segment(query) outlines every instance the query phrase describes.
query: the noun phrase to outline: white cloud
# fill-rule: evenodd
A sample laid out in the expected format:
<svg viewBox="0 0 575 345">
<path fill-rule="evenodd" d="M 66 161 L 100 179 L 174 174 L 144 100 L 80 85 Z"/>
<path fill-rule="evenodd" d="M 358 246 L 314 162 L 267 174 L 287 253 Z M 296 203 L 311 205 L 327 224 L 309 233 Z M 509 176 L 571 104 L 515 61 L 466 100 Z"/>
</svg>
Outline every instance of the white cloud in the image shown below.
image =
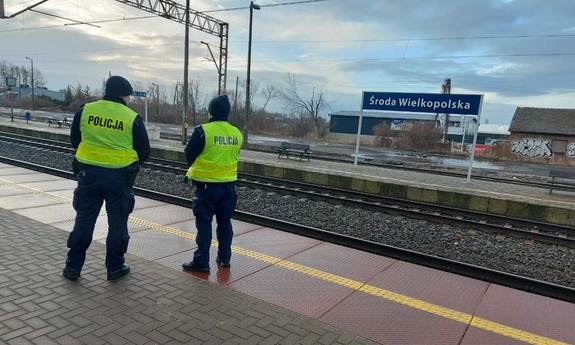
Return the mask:
<svg viewBox="0 0 575 345">
<path fill-rule="evenodd" d="M 319 88 L 328 99 L 335 100 L 334 109 L 357 109 L 361 90 L 416 92 L 438 92 L 444 77 L 453 77 L 456 93 L 485 93 L 484 111 L 498 117 L 503 112 L 512 113 L 514 105 L 575 108 L 575 89 L 571 82 L 571 57 L 433 59 L 429 56 L 474 55 L 507 55 L 515 53 L 564 52 L 573 44 L 573 37 L 558 38 L 437 40 L 421 41 L 416 38 L 489 36 L 543 34 L 574 31 L 570 13 L 575 13 L 575 3 L 571 0 L 556 0 L 552 2 L 496 0 L 478 3 L 474 0 L 430 0 L 424 3 L 411 0 L 384 3 L 380 0 L 362 0 L 361 7 L 354 1 L 333 0 L 319 3 L 289 6 L 266 7 L 254 12 L 254 28 L 252 56 L 252 78 L 261 82 L 262 86 L 279 84 L 286 73 L 296 74 L 303 94 L 310 96 L 314 85 L 327 85 Z M 183 79 L 183 55 L 184 25 L 162 18 L 131 20 L 98 24 L 100 28 L 82 25 L 36 30 L 19 30 L 40 26 L 61 25 L 67 21 L 34 13 L 26 13 L 14 19 L 1 21 L 0 38 L 4 44 L 0 58 L 21 65 L 29 65 L 24 56 L 31 56 L 48 81 L 48 86 L 55 89 L 80 83 L 97 88 L 110 71 L 124 75 L 143 84 L 153 80 L 170 86 Z M 51 0 L 37 9 L 81 21 L 103 20 L 147 16 L 147 12 L 123 5 L 115 0 Z M 245 79 L 246 69 L 249 9 L 235 11 L 214 12 L 207 14 L 229 23 L 228 90 L 234 87 L 236 76 Z M 206 47 L 198 43 L 201 39 L 211 43 L 217 58 L 218 37 L 190 29 L 190 75 L 202 81 L 208 90 L 216 89 L 217 73 L 213 63 L 204 59 L 208 54 Z M 248 6 L 249 2 L 242 0 L 192 0 L 192 7 L 198 11 Z M 8 15 L 24 7 L 19 0 L 5 0 Z M 407 49 L 407 41 L 383 41 L 384 39 L 412 38 Z M 383 58 L 379 60 L 333 61 L 329 60 Z M 281 103 L 274 100 L 271 110 L 281 110 Z M 284 1 L 257 1 L 261 6 Z M 406 57 L 422 59 L 401 60 L 404 52 Z M 277 41 L 316 41 L 294 43 Z"/>
</svg>

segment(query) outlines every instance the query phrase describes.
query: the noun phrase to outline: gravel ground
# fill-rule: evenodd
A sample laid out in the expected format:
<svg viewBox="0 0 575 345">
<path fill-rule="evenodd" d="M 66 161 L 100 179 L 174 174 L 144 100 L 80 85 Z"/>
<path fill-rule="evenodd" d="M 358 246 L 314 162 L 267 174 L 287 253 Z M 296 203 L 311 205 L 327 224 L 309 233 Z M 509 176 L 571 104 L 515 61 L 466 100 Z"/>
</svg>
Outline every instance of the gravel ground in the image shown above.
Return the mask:
<svg viewBox="0 0 575 345">
<path fill-rule="evenodd" d="M 509 237 L 499 241 L 493 234 L 472 231 L 468 229 L 373 212 L 355 208 L 337 206 L 330 203 L 300 199 L 242 187 L 238 189 L 238 210 L 271 217 L 395 246 L 409 249 L 481 266 L 568 286 L 575 287 L 575 248 L 563 252 L 553 245 L 538 243 L 526 245 L 523 240 Z M 0 155 L 70 171 L 72 155 L 27 147 L 1 141 Z M 135 184 L 139 187 L 184 197 L 191 197 L 191 188 L 182 183 L 182 176 L 147 169 L 142 169 Z"/>
</svg>

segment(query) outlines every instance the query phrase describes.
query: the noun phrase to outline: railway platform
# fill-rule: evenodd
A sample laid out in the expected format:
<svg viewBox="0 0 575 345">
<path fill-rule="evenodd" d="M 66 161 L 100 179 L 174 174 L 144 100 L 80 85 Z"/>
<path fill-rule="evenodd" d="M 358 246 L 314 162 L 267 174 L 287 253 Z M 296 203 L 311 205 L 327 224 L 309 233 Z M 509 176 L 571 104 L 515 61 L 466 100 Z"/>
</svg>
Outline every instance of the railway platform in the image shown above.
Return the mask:
<svg viewBox="0 0 575 345">
<path fill-rule="evenodd" d="M 536 187 L 497 182 L 473 180 L 468 184 L 465 178 L 411 171 L 359 165 L 355 168 L 352 164 L 314 160 L 312 156 L 311 162 L 282 158 L 278 158 L 277 154 L 246 150 L 241 150 L 239 170 L 243 172 L 358 191 L 464 209 L 575 227 L 575 192 L 556 190 L 550 196 L 547 188 Z M 0 118 L 0 131 L 7 131 L 64 141 L 68 141 L 69 128 L 48 127 L 47 123 L 18 121 L 12 122 L 5 118 Z M 161 139 L 152 142 L 152 157 L 185 161 L 183 153 L 184 146 L 178 141 Z M 312 151 L 319 148 L 311 147 Z"/>
<path fill-rule="evenodd" d="M 128 223 L 131 237 L 126 262 L 132 266 L 132 273 L 117 281 L 107 282 L 104 268 L 106 225 L 105 213 L 100 215 L 81 280 L 73 282 L 60 276 L 65 261 L 67 232 L 71 231 L 75 214 L 70 202 L 77 182 L 0 163 L 0 344 L 303 344 L 547 344 L 554 345 L 575 344 L 575 330 L 572 326 L 575 304 L 536 295 L 320 241 L 234 220 L 235 235 L 231 268 L 217 267 L 213 253 L 210 273 L 184 273 L 180 263 L 189 260 L 195 248 L 195 231 L 192 212 L 185 208 L 139 197 Z"/>
</svg>

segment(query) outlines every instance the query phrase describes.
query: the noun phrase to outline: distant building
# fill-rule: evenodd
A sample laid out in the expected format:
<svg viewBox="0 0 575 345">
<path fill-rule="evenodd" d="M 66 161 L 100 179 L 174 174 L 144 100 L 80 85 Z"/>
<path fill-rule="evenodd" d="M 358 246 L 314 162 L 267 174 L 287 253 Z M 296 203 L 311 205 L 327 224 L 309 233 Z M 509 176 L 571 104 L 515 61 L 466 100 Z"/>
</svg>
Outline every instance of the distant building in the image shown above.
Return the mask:
<svg viewBox="0 0 575 345">
<path fill-rule="evenodd" d="M 361 135 L 364 140 L 369 140 L 374 138 L 373 127 L 378 125 L 383 122 L 387 123 L 393 131 L 407 130 L 416 122 L 435 122 L 436 114 L 422 113 L 410 113 L 380 112 L 364 111 L 362 122 L 362 128 Z M 359 111 L 339 111 L 330 114 L 330 131 L 329 135 L 333 138 L 348 138 L 355 137 L 357 133 L 359 118 Z M 465 143 L 472 143 L 475 120 L 475 116 L 469 115 L 451 115 L 450 113 L 446 139 L 453 142 L 460 143 L 463 139 Z M 510 126 L 504 125 L 494 125 L 480 124 L 479 129 L 477 143 L 483 144 L 487 141 L 498 139 L 503 140 L 509 139 L 510 134 L 508 130 Z M 443 126 L 443 119 L 444 115 L 440 114 L 436 122 L 437 126 Z M 465 138 L 462 137 L 465 132 Z"/>
<path fill-rule="evenodd" d="M 11 99 L 9 93 L 11 93 L 13 98 L 13 102 L 17 103 L 21 100 L 32 96 L 32 88 L 28 87 L 13 87 L 11 91 L 5 91 L 2 97 L 3 100 L 8 101 Z M 34 96 L 36 97 L 45 96 L 49 98 L 61 101 L 65 101 L 65 94 L 61 92 L 54 91 L 43 88 L 34 88 Z"/>
<path fill-rule="evenodd" d="M 362 121 L 362 126 L 361 135 L 374 136 L 373 128 L 383 122 L 387 123 L 392 130 L 404 130 L 411 126 L 414 122 L 434 122 L 435 114 L 409 113 L 377 112 L 368 111 L 364 111 Z M 338 111 L 328 115 L 330 118 L 330 133 L 349 134 L 357 135 L 360 111 Z"/>
<path fill-rule="evenodd" d="M 478 136 L 477 143 L 483 143 L 488 144 L 494 141 L 499 140 L 509 140 L 510 136 L 509 125 L 487 124 L 480 124 L 478 131 Z"/>
<path fill-rule="evenodd" d="M 556 156 L 558 157 L 562 156 L 570 158 L 575 158 L 575 109 L 561 109 L 539 108 L 518 107 L 514 115 L 509 129 L 511 133 L 511 151 L 516 154 L 531 158 L 548 158 Z"/>
</svg>

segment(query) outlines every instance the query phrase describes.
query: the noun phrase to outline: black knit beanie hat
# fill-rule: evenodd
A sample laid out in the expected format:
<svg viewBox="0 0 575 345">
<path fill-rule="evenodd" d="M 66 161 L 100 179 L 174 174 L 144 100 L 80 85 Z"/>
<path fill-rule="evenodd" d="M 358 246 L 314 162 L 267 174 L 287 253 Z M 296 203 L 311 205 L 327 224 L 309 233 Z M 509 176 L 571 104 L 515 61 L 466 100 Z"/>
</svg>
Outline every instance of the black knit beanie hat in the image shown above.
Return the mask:
<svg viewBox="0 0 575 345">
<path fill-rule="evenodd" d="M 229 99 L 227 95 L 222 95 L 212 99 L 209 104 L 208 110 L 209 114 L 215 118 L 220 119 L 227 120 L 230 113 L 231 108 Z"/>
<path fill-rule="evenodd" d="M 133 91 L 131 84 L 128 80 L 120 76 L 110 76 L 106 82 L 106 87 L 105 94 L 108 96 L 118 96 L 122 97 L 131 95 Z"/>
</svg>

